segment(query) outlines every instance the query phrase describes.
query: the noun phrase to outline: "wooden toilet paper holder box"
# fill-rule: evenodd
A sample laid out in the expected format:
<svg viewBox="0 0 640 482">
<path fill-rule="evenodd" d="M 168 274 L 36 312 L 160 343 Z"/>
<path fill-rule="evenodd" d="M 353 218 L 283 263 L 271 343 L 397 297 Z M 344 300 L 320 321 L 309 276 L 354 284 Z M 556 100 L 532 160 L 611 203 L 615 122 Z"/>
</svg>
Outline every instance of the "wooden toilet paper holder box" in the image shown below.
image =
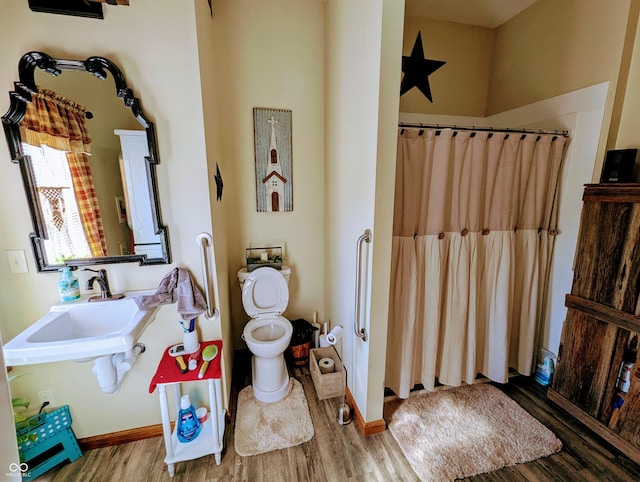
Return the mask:
<svg viewBox="0 0 640 482">
<path fill-rule="evenodd" d="M 316 391 L 319 399 L 322 400 L 342 396 L 344 389 L 344 367 L 334 347 L 328 347 L 310 349 L 309 367 Z M 318 361 L 323 358 L 330 358 L 334 361 L 335 371 L 331 373 L 322 374 L 320 370 Z"/>
</svg>

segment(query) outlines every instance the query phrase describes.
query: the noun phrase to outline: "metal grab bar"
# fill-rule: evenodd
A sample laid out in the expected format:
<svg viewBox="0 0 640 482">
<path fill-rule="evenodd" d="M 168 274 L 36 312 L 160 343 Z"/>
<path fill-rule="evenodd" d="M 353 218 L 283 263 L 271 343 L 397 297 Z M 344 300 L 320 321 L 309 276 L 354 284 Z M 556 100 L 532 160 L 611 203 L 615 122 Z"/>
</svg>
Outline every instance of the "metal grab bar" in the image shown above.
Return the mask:
<svg viewBox="0 0 640 482">
<path fill-rule="evenodd" d="M 215 314 L 215 307 L 212 306 L 211 297 L 209 286 L 209 265 L 206 254 L 207 248 L 209 246 L 213 246 L 213 240 L 210 234 L 204 232 L 197 235 L 196 242 L 201 246 L 201 259 L 203 275 L 203 282 L 207 306 L 207 310 L 205 316 L 210 319 L 214 318 Z"/>
<path fill-rule="evenodd" d="M 364 341 L 367 342 L 367 336 L 366 329 L 361 327 L 360 323 L 361 311 L 360 307 L 361 303 L 361 282 L 362 260 L 362 250 L 363 242 L 370 243 L 372 240 L 372 233 L 370 229 L 366 229 L 364 233 L 358 238 L 357 245 L 357 258 L 356 262 L 357 266 L 356 277 L 355 302 L 355 313 L 354 326 L 355 334 Z"/>
</svg>

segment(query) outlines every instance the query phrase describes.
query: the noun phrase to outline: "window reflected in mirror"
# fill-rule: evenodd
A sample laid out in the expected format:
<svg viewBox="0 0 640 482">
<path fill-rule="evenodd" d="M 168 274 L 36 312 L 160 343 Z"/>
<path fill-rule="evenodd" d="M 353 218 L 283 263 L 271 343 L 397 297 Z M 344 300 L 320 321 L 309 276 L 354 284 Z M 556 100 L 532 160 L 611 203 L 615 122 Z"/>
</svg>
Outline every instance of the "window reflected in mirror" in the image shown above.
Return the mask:
<svg viewBox="0 0 640 482">
<path fill-rule="evenodd" d="M 164 264 L 170 262 L 168 235 L 160 219 L 159 202 L 156 190 L 155 167 L 157 160 L 155 132 L 153 125 L 145 116 L 138 101 L 127 86 L 120 70 L 109 60 L 99 57 L 91 57 L 84 61 L 54 59 L 40 52 L 29 52 L 20 61 L 20 82 L 16 84 L 16 92 L 10 92 L 12 106 L 3 119 L 13 162 L 20 163 L 35 232 L 30 236 L 39 271 L 53 271 L 64 265 L 80 265 L 137 261 L 143 264 Z"/>
<path fill-rule="evenodd" d="M 104 254 L 100 253 L 92 253 L 81 220 L 77 201 L 74 192 L 71 174 L 65 152 L 45 146 L 35 146 L 23 143 L 23 152 L 30 157 L 34 181 L 45 224 L 44 246 L 46 259 L 54 264 L 63 264 L 66 259 L 79 258 L 89 258 Z"/>
</svg>

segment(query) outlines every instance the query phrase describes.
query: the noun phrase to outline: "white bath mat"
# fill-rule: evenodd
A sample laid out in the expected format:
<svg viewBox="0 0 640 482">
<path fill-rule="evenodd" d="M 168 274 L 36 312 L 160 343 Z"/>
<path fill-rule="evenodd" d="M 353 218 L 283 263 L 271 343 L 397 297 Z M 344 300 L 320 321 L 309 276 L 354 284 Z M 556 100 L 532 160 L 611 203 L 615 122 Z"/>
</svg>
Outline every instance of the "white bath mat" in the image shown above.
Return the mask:
<svg viewBox="0 0 640 482">
<path fill-rule="evenodd" d="M 553 433 L 500 390 L 488 384 L 480 384 L 439 391 L 385 403 L 384 412 L 391 432 L 419 478 L 423 481 L 441 482 L 473 476 L 516 464 L 527 462 L 556 453 L 562 449 L 562 443 Z"/>
<path fill-rule="evenodd" d="M 295 446 L 308 441 L 313 437 L 314 431 L 304 390 L 300 383 L 295 378 L 290 378 L 289 390 L 283 399 L 277 402 L 269 403 L 260 402 L 254 396 L 252 386 L 244 388 L 238 395 L 236 422 L 234 436 L 236 454 L 243 456 L 250 456 Z"/>
</svg>

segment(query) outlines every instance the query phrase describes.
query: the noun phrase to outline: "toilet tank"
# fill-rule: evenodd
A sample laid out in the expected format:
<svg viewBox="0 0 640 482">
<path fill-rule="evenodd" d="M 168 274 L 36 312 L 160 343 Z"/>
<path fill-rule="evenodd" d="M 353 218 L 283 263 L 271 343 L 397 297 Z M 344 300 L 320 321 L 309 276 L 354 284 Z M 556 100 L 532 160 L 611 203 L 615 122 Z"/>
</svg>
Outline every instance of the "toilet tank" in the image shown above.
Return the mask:
<svg viewBox="0 0 640 482">
<path fill-rule="evenodd" d="M 248 274 L 246 267 L 239 270 L 237 274 L 238 279 L 241 290 L 242 290 L 245 280 Z M 285 279 L 288 286 L 289 282 L 291 271 L 289 267 L 285 265 L 282 265 L 282 269 L 279 271 Z"/>
</svg>

